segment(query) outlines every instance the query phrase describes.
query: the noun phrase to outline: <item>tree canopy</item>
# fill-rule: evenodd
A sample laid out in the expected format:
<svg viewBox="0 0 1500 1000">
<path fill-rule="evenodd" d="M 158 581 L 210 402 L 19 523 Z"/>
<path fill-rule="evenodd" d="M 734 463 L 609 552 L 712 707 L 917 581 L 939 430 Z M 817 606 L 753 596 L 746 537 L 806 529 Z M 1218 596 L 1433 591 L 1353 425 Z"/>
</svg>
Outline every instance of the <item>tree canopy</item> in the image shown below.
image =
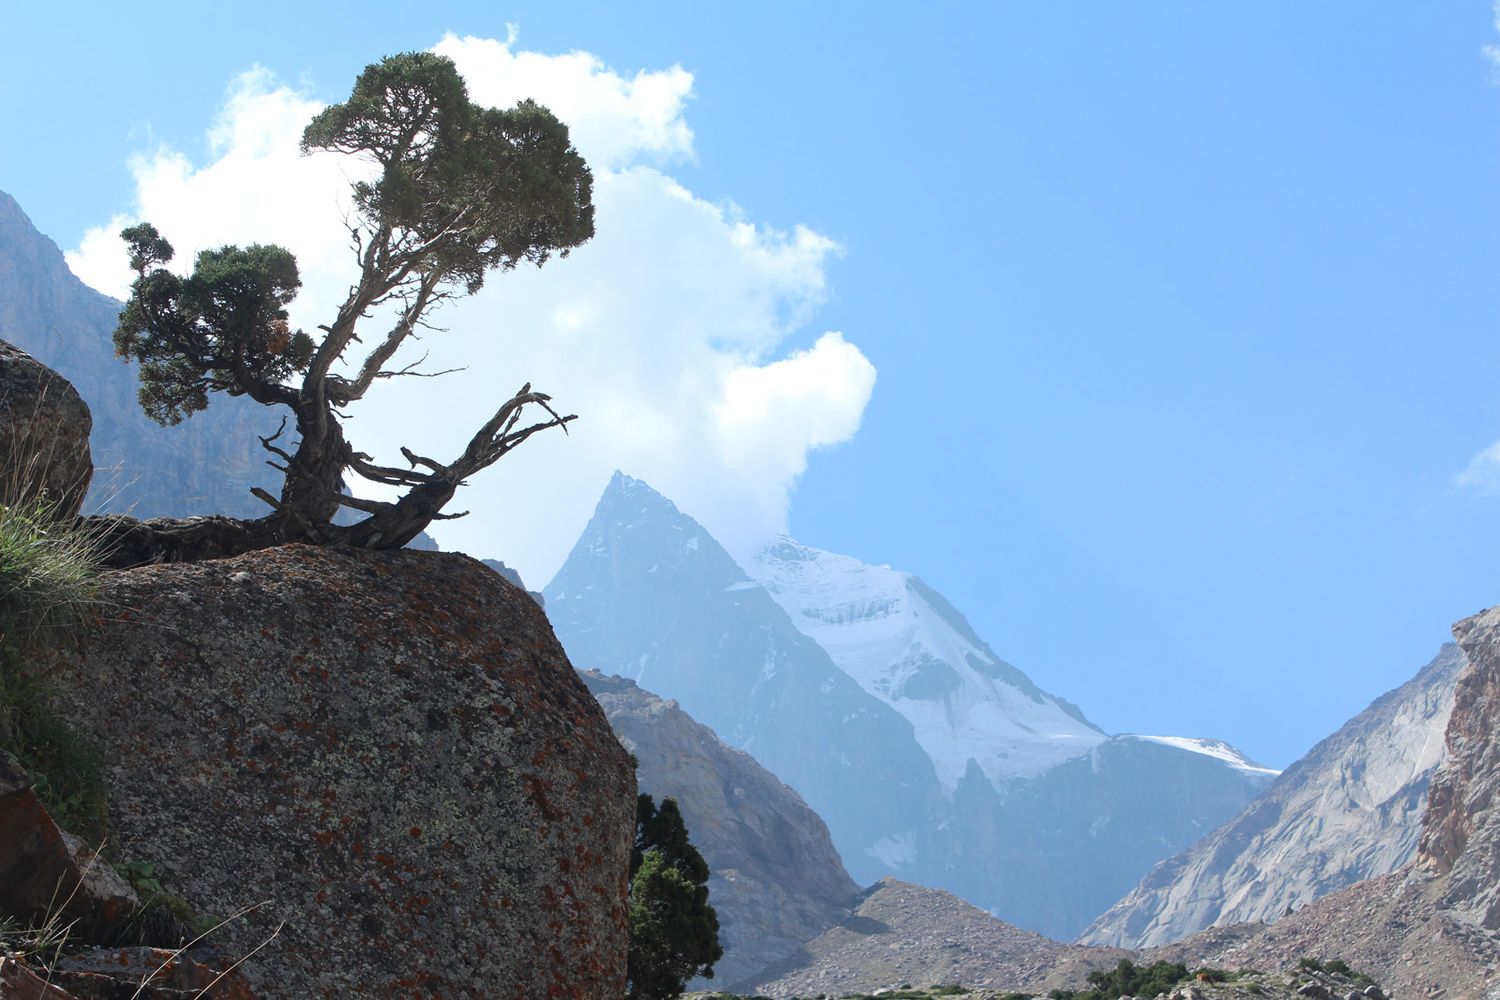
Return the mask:
<svg viewBox="0 0 1500 1000">
<path fill-rule="evenodd" d="M 530 99 L 504 110 L 476 105 L 451 59 L 430 53 L 404 53 L 365 68 L 348 99 L 315 115 L 301 138 L 303 152 L 335 151 L 368 161 L 373 178 L 353 183 L 354 214 L 346 223 L 358 272 L 337 312 L 314 333 L 290 328 L 288 309 L 301 285 L 295 257 L 278 246 L 228 246 L 199 253 L 187 278 L 168 271 L 174 248 L 147 222 L 123 230 L 136 278 L 114 336 L 117 352 L 140 363 L 142 408 L 156 421 L 172 425 L 206 408 L 217 391 L 287 408 L 295 421 L 295 438 L 282 441 L 283 430 L 261 440 L 285 477 L 280 496 L 255 491 L 273 510 L 264 520 L 238 526 L 243 538 L 220 543 L 240 550 L 294 540 L 383 548 L 403 545 L 442 513 L 458 486 L 537 432 L 575 420 L 554 411 L 547 395 L 524 384 L 484 422 L 458 457 L 442 462 L 401 447 L 405 467 L 381 463 L 347 444 L 340 419 L 378 380 L 417 374 L 420 362 L 394 367 L 396 354 L 444 302 L 478 292 L 489 273 L 565 255 L 593 236 L 592 175 L 561 121 Z M 400 492 L 397 500 L 376 502 L 352 497 L 345 487 L 348 472 Z M 365 514 L 352 525 L 334 523 L 341 506 Z M 533 405 L 543 414 L 529 423 L 522 417 Z M 371 331 L 372 316 L 387 317 L 384 328 Z"/>
<path fill-rule="evenodd" d="M 698 976 L 713 978 L 713 964 L 722 956 L 716 911 L 708 904 L 709 867 L 692 843 L 675 799 L 665 798 L 658 808 L 649 794 L 638 796 L 636 838 L 632 856 L 629 902 L 628 1000 L 670 1000 L 680 995 L 688 981 Z"/>
</svg>

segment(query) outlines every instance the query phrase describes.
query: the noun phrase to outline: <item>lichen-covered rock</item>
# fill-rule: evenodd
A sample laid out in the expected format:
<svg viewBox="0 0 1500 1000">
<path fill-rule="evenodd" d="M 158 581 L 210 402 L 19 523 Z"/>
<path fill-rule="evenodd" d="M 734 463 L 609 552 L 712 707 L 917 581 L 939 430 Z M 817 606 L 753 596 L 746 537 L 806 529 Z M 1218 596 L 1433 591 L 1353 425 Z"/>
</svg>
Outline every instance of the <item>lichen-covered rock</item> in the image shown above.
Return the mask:
<svg viewBox="0 0 1500 1000">
<path fill-rule="evenodd" d="M 89 408 L 68 381 L 8 342 L 0 340 L 0 462 L 7 470 L 0 478 L 0 503 L 26 505 L 44 498 L 62 518 L 78 514 L 94 472 L 88 443 L 92 424 Z"/>
<path fill-rule="evenodd" d="M 230 962 L 206 964 L 189 954 L 159 948 L 132 947 L 113 949 L 94 949 L 62 957 L 49 968 L 49 980 L 66 989 L 75 1000 L 115 1000 L 118 996 L 135 1000 L 166 1000 L 170 998 L 204 998 L 208 1000 L 256 1000 L 257 995 Z M 261 995 L 275 996 L 280 994 L 268 991 Z"/>
<path fill-rule="evenodd" d="M 148 567 L 105 575 L 102 598 L 111 611 L 65 658 L 56 678 L 73 718 L 104 744 L 114 840 L 121 855 L 153 862 L 162 881 L 202 915 L 222 917 L 267 900 L 215 934 L 221 948 L 243 955 L 275 936 L 244 968 L 253 988 L 276 996 L 617 997 L 623 994 L 626 878 L 633 832 L 634 784 L 628 757 L 571 667 L 536 604 L 479 562 L 451 553 L 347 551 L 292 546 L 209 562 Z"/>
</svg>

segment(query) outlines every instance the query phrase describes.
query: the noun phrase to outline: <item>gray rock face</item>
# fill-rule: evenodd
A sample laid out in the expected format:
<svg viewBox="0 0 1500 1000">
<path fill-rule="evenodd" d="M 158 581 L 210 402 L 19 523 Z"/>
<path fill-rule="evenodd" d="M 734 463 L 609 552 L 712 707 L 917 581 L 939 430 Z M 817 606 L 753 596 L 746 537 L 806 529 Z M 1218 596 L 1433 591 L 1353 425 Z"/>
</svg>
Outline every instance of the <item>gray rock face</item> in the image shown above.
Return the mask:
<svg viewBox="0 0 1500 1000">
<path fill-rule="evenodd" d="M 638 758 L 638 787 L 659 802 L 669 796 L 678 802 L 693 841 L 711 868 L 710 901 L 717 911 L 724 954 L 715 967 L 715 984 L 734 984 L 793 953 L 801 944 L 847 918 L 860 890 L 846 872 L 823 822 L 798 795 L 744 753 L 730 748 L 671 701 L 666 701 L 625 679 L 587 671 L 582 679 L 602 705 L 617 735 Z"/>
<path fill-rule="evenodd" d="M 745 751 L 798 792 L 827 823 L 846 866 L 857 880 L 872 881 L 891 870 L 893 860 L 883 845 L 913 843 L 939 796 L 937 779 L 908 722 L 841 672 L 817 644 L 796 629 L 783 611 L 697 523 L 643 483 L 617 474 L 565 565 L 544 591 L 549 616 L 575 665 L 622 675 L 670 697 L 727 743 Z"/>
<path fill-rule="evenodd" d="M 291 546 L 218 561 L 158 566 L 105 574 L 101 598 L 112 610 L 97 629 L 83 632 L 55 675 L 71 720 L 98 741 L 105 756 L 113 837 L 122 856 L 148 861 L 199 913 L 223 916 L 264 899 L 269 903 L 222 928 L 220 946 L 239 956 L 281 933 L 245 967 L 252 984 L 278 996 L 618 997 L 623 993 L 626 881 L 633 828 L 635 786 L 627 755 L 569 663 L 533 600 L 467 556 L 407 551 L 374 553 Z"/>
<path fill-rule="evenodd" d="M 175 427 L 163 428 L 146 417 L 139 407 L 137 369 L 115 357 L 111 336 L 122 304 L 85 286 L 70 271 L 58 247 L 34 228 L 14 199 L 0 191 L 0 336 L 67 379 L 87 402 L 93 416 L 91 444 L 95 472 L 85 512 L 119 512 L 142 518 L 220 513 L 255 518 L 268 509 L 247 492 L 254 484 L 278 493 L 279 475 L 264 464 L 267 457 L 256 436 L 273 434 L 280 420 L 273 411 L 246 399 L 217 395 L 209 409 Z"/>
<path fill-rule="evenodd" d="M 35 503 L 46 503 L 58 517 L 69 518 L 79 513 L 93 473 L 89 442 L 92 419 L 87 406 L 67 381 L 11 344 L 0 340 L 0 465 L 6 470 L 0 478 L 0 502 L 30 509 Z"/>
<path fill-rule="evenodd" d="M 1144 948 L 1177 940 L 1210 926 L 1255 921 L 1273 922 L 1291 909 L 1364 879 L 1395 871 L 1415 855 L 1431 777 L 1444 757 L 1443 733 L 1452 710 L 1455 684 L 1465 661 L 1462 649 L 1449 643 L 1412 680 L 1381 697 L 1284 772 L 1266 792 L 1232 820 L 1179 855 L 1163 862 L 1080 936 L 1080 942 Z"/>
</svg>

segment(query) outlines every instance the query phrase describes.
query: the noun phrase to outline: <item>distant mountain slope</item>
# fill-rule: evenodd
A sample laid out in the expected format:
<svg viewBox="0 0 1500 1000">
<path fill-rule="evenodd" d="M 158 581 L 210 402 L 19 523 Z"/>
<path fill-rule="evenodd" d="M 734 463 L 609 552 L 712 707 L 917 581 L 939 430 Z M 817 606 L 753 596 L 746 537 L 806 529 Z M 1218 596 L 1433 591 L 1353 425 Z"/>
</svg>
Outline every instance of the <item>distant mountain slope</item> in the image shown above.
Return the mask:
<svg viewBox="0 0 1500 1000">
<path fill-rule="evenodd" d="M 737 982 L 794 953 L 801 944 L 847 918 L 861 891 L 845 871 L 822 820 L 799 797 L 746 754 L 730 748 L 671 701 L 665 701 L 625 679 L 589 671 L 580 675 L 605 710 L 615 732 L 638 759 L 637 779 L 640 790 L 660 801 L 669 796 L 678 801 L 692 839 L 711 867 L 710 902 L 718 912 L 725 955 L 716 965 L 715 983 Z"/>
<path fill-rule="evenodd" d="M 137 404 L 137 369 L 115 357 L 111 337 L 122 304 L 88 288 L 71 273 L 58 247 L 36 230 L 14 199 L 0 191 L 0 338 L 21 348 L 68 379 L 90 407 L 94 419 L 91 446 L 96 470 L 85 512 L 128 512 L 140 517 L 225 513 L 240 516 L 261 516 L 267 508 L 247 492 L 255 484 L 277 491 L 280 476 L 264 464 L 267 456 L 256 436 L 275 432 L 279 419 L 267 408 L 246 399 L 216 395 L 210 408 L 175 427 L 163 428 L 148 419 Z"/>
<path fill-rule="evenodd" d="M 575 666 L 619 673 L 670 698 L 791 786 L 823 817 L 850 873 L 866 884 L 885 874 L 947 889 L 1019 925 L 1059 938 L 1073 938 L 1153 866 L 1240 811 L 1272 777 L 1217 741 L 1169 737 L 1104 737 L 1063 700 L 1046 693 L 994 653 L 937 593 L 913 577 L 783 541 L 775 572 L 758 560 L 757 573 L 779 590 L 779 600 L 744 572 L 705 530 L 644 483 L 616 474 L 563 568 L 545 590 L 549 615 Z M 911 718 L 922 718 L 928 743 L 921 744 Z M 786 607 L 812 622 L 800 631 Z M 938 772 L 962 765 L 960 773 L 939 782 Z"/>
<path fill-rule="evenodd" d="M 1055 766 L 1032 780 L 1010 783 L 994 791 L 975 769 L 965 776 L 951 801 L 949 822 L 931 844 L 924 882 L 981 903 L 997 917 L 1061 940 L 1070 940 L 1163 858 L 1182 850 L 1244 809 L 1276 776 L 1219 741 L 1123 735 L 1110 738 L 1083 755 Z"/>
<path fill-rule="evenodd" d="M 1412 680 L 1381 697 L 1285 771 L 1269 790 L 1234 819 L 1182 853 L 1156 866 L 1139 885 L 1099 918 L 1079 939 L 1084 943 L 1145 947 L 1177 940 L 1211 925 L 1277 920 L 1289 910 L 1358 881 L 1396 870 L 1415 855 L 1430 777 L 1444 758 L 1443 732 L 1452 709 L 1456 679 L 1466 661 L 1458 645 L 1448 644 Z"/>
<path fill-rule="evenodd" d="M 973 759 L 992 782 L 1034 776 L 1101 743 L 1106 736 L 1086 721 L 1076 707 L 1041 690 L 1024 673 L 999 658 L 947 600 L 913 575 L 812 548 L 784 537 L 759 551 L 744 569 L 787 611 L 793 623 L 827 651 L 837 665 L 866 691 L 908 718 L 945 787 L 954 788 Z"/>
<path fill-rule="evenodd" d="M 842 673 L 818 645 L 799 632 L 763 588 L 752 582 L 706 531 L 644 483 L 616 473 L 566 563 L 544 591 L 549 616 L 575 667 L 621 674 L 670 697 L 729 744 L 746 751 L 793 788 L 825 819 L 848 869 L 865 883 L 911 862 L 904 850 L 927 823 L 940 791 L 932 766 L 914 737 L 909 723 Z"/>
<path fill-rule="evenodd" d="M 1500 994 L 1500 607 L 1457 623 L 1453 630 L 1468 664 L 1460 669 L 1444 734 L 1446 757 L 1431 776 L 1416 857 L 1395 871 L 1333 892 L 1271 924 L 1249 923 L 1212 927 L 1182 941 L 1150 950 L 1146 955 L 1230 967 L 1238 965 L 1272 966 L 1292 955 L 1338 956 L 1380 980 L 1394 997 L 1440 997 L 1446 1000 L 1488 1000 Z"/>
<path fill-rule="evenodd" d="M 1062 944 L 1013 927 L 944 892 L 886 878 L 872 888 L 849 919 L 811 941 L 781 965 L 736 986 L 745 991 L 779 997 L 841 996 L 908 984 L 923 987 L 946 984 L 1044 994 L 1051 989 L 1082 985 L 1088 972 L 1115 967 L 1121 958 L 1134 957 L 1127 951 Z"/>
</svg>

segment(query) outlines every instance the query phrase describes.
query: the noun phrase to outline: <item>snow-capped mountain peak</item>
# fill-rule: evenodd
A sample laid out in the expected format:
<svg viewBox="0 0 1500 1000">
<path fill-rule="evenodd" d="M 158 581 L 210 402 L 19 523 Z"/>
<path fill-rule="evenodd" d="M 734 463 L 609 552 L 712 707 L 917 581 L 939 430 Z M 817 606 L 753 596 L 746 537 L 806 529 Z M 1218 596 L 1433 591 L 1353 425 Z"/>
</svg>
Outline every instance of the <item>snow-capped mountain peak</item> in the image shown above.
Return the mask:
<svg viewBox="0 0 1500 1000">
<path fill-rule="evenodd" d="M 1040 689 L 1022 672 L 999 658 L 944 598 L 914 575 L 809 547 L 784 536 L 761 549 L 744 568 L 787 611 L 795 626 L 825 649 L 837 665 L 867 691 L 907 717 L 946 787 L 955 787 L 972 758 L 991 781 L 1031 777 L 1063 761 L 1084 754 L 1106 738 L 1071 704 Z"/>
</svg>

